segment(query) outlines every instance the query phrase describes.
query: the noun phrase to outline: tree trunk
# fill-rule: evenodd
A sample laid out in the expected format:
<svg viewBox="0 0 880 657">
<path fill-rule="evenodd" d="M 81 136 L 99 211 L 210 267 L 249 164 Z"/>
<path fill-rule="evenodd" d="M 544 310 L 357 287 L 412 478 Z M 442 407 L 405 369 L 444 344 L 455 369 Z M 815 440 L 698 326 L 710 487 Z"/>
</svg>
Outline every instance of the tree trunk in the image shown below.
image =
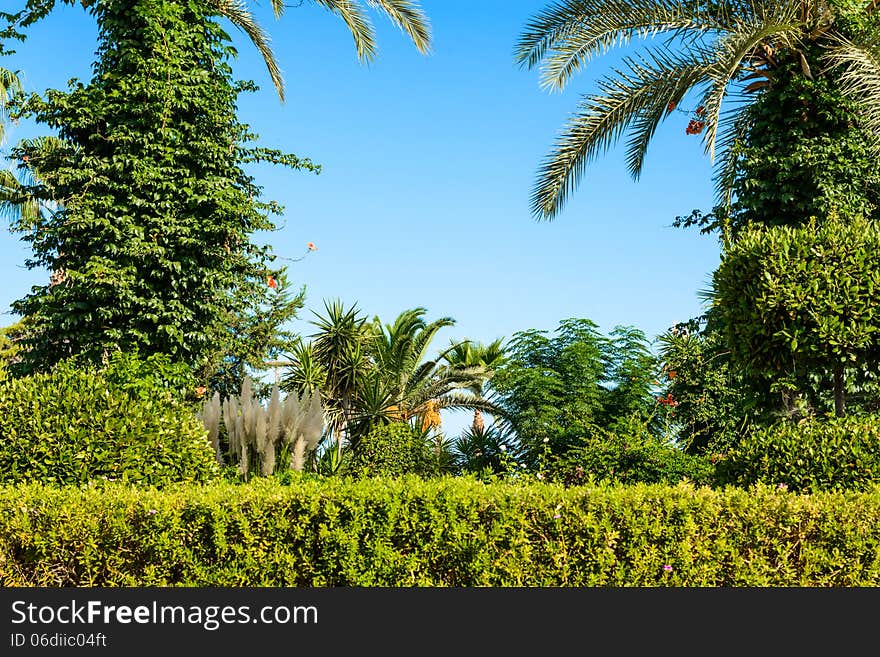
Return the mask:
<svg viewBox="0 0 880 657">
<path fill-rule="evenodd" d="M 479 409 L 474 409 L 474 415 L 472 429 L 475 434 L 481 433 L 484 429 L 485 426 L 481 410 Z"/>
<path fill-rule="evenodd" d="M 842 418 L 845 414 L 845 377 L 843 363 L 836 363 L 834 369 L 834 393 L 835 415 Z"/>
</svg>

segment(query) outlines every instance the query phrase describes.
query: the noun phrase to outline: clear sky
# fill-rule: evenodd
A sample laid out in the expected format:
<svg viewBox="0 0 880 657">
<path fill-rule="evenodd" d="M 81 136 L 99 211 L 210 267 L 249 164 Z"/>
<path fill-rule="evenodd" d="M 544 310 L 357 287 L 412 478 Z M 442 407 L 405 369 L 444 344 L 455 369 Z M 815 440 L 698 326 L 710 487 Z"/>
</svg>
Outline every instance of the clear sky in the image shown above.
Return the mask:
<svg viewBox="0 0 880 657">
<path fill-rule="evenodd" d="M 240 56 L 233 65 L 235 77 L 256 80 L 262 90 L 241 97 L 239 118 L 260 135 L 262 143 L 310 158 L 324 166 L 321 175 L 263 167 L 253 170 L 267 198 L 286 207 L 277 232 L 265 237 L 281 257 L 298 258 L 313 241 L 319 250 L 290 265 L 290 280 L 306 286 L 306 308 L 293 327 L 308 335 L 311 309 L 321 311 L 324 299 L 338 298 L 388 322 L 406 308 L 426 307 L 428 319 L 451 315 L 457 324 L 438 336 L 438 347 L 453 337 L 489 341 L 531 328 L 551 330 L 565 317 L 590 318 L 605 332 L 620 324 L 638 327 L 652 339 L 671 325 L 702 313 L 698 291 L 706 288 L 720 255 L 717 241 L 694 230 L 671 228 L 674 217 L 712 206 L 711 166 L 697 137 L 684 135 L 688 117 L 676 114 L 658 130 L 639 182 L 626 173 L 622 148 L 613 150 L 593 164 L 562 213 L 552 222 L 537 222 L 530 214 L 529 199 L 538 166 L 582 94 L 590 92 L 613 59 L 599 58 L 560 94 L 540 89 L 538 72 L 521 69 L 514 63 L 513 48 L 523 27 L 550 0 L 422 0 L 432 24 L 433 51 L 425 57 L 384 17 L 373 13 L 380 53 L 370 66 L 358 62 L 349 32 L 340 20 L 309 2 L 293 2 L 281 20 L 275 21 L 265 1 L 248 3 L 270 34 L 287 84 L 287 102 L 279 102 L 259 56 L 243 35 L 229 26 Z M 27 90 L 64 89 L 72 76 L 88 81 L 96 43 L 95 21 L 81 9 L 64 7 L 33 29 L 30 39 L 0 64 L 22 71 Z M 0 239 L 0 306 L 5 310 L 49 274 L 23 269 L 28 247 L 7 231 Z M 24 123 L 11 131 L 10 141 L 36 133 Z"/>
</svg>

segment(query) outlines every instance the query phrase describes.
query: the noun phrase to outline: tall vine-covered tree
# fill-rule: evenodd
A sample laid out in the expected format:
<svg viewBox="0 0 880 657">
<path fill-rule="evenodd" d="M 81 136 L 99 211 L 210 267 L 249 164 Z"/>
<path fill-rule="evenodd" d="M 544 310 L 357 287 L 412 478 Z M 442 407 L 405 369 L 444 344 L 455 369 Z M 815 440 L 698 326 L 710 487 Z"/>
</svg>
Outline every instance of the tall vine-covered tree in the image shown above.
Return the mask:
<svg viewBox="0 0 880 657">
<path fill-rule="evenodd" d="M 819 196 L 819 209 L 853 178 L 857 180 L 846 203 L 853 206 L 874 206 L 877 167 L 864 158 L 869 142 L 861 124 L 865 120 L 849 98 L 841 100 L 840 83 L 864 72 L 864 55 L 880 34 L 874 2 L 843 0 L 716 0 L 707 3 L 676 0 L 561 0 L 535 16 L 526 26 L 518 42 L 517 59 L 523 66 L 541 68 L 543 86 L 557 90 L 565 88 L 580 69 L 613 47 L 638 42 L 641 48 L 599 81 L 599 92 L 584 96 L 539 171 L 532 197 L 532 209 L 539 219 L 554 219 L 578 184 L 591 161 L 624 139 L 629 172 L 636 178 L 641 174 L 648 148 L 659 125 L 685 109 L 690 112 L 686 133 L 701 136 L 706 153 L 716 162 L 715 181 L 720 213 L 709 221 L 717 221 L 726 240 L 731 236 L 729 212 L 737 193 L 745 204 L 753 204 L 772 191 L 750 187 L 740 167 L 743 156 L 753 171 L 772 171 L 774 158 L 793 152 L 809 155 L 811 144 L 825 147 L 803 167 L 792 165 L 780 174 L 799 212 L 811 212 L 810 196 Z M 775 221 L 770 209 L 747 206 L 750 211 L 758 210 L 761 220 Z M 842 135 L 849 141 L 839 148 L 829 144 Z M 765 136 L 780 147 L 775 150 L 761 139 Z M 757 113 L 747 111 L 755 103 L 764 104 Z M 852 92 L 853 83 L 842 86 Z M 776 107 L 777 116 L 767 114 Z"/>
<path fill-rule="evenodd" d="M 12 152 L 20 167 L 40 173 L 23 191 L 28 197 L 57 204 L 56 210 L 21 214 L 14 226 L 33 247 L 29 267 L 47 267 L 53 274 L 49 282 L 13 304 L 13 311 L 28 318 L 31 329 L 23 345 L 21 371 L 41 370 L 66 357 L 80 355 L 93 361 L 105 360 L 112 351 L 136 348 L 143 354 L 164 353 L 208 375 L 231 348 L 229 327 L 271 305 L 274 289 L 266 281 L 281 279 L 284 269 L 274 266 L 271 248 L 252 242 L 254 232 L 273 230 L 271 215 L 282 210 L 276 203 L 259 201 L 261 190 L 242 168 L 248 163 L 264 161 L 304 170 L 317 170 L 310 161 L 252 144 L 255 137 L 236 117 L 237 95 L 255 86 L 233 81 L 228 60 L 232 53 L 226 33 L 218 26 L 210 5 L 198 0 L 108 0 L 92 7 L 99 23 L 100 47 L 91 82 L 73 84 L 69 92 L 50 90 L 44 98 L 30 96 L 18 111 L 59 132 L 59 140 L 22 142 Z"/>
</svg>

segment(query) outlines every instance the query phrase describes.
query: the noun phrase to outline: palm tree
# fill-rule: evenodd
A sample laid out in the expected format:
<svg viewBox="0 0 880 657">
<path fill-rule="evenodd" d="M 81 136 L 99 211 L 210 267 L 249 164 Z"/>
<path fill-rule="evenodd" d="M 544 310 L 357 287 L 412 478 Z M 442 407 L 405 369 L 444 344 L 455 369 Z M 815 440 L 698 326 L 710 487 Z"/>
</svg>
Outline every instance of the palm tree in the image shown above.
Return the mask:
<svg viewBox="0 0 880 657">
<path fill-rule="evenodd" d="M 455 320 L 445 317 L 429 322 L 424 319 L 425 308 L 405 310 L 390 324 L 382 324 L 377 317 L 371 322 L 366 321 L 355 304 L 347 307 L 339 301 L 325 302 L 325 313 L 311 322 L 319 329 L 310 336 L 311 342 L 299 346 L 291 356 L 291 365 L 283 378 L 282 388 L 302 392 L 319 387 L 328 412 L 328 425 L 340 459 L 344 445 L 352 446 L 375 424 L 418 421 L 424 431 L 430 423 L 435 425 L 442 409 L 479 409 L 494 413 L 500 412 L 493 404 L 474 392 L 486 377 L 486 368 L 478 363 L 450 365 L 447 356 L 457 343 L 433 357 L 430 352 L 431 343 L 442 328 L 453 325 Z"/>
<path fill-rule="evenodd" d="M 373 323 L 374 335 L 371 352 L 374 365 L 362 398 L 361 421 L 365 426 L 378 422 L 420 420 L 423 431 L 440 424 L 440 410 L 475 409 L 497 412 L 496 407 L 481 396 L 481 381 L 487 377 L 485 366 L 477 362 L 450 363 L 449 356 L 453 350 L 463 348 L 461 343 L 452 342 L 451 346 L 432 357 L 429 352 L 432 341 L 442 328 L 454 325 L 453 318 L 443 317 L 428 323 L 424 318 L 425 308 L 420 307 L 403 311 L 393 323 L 384 325 L 376 318 Z"/>
<path fill-rule="evenodd" d="M 874 0 L 847 14 L 823 0 L 713 0 L 704 3 L 687 0 L 561 0 L 536 15 L 526 26 L 517 43 L 516 59 L 523 67 L 541 69 L 541 86 L 560 92 L 591 59 L 640 38 L 643 47 L 599 81 L 599 92 L 585 96 L 541 166 L 531 199 L 533 212 L 538 219 L 554 219 L 591 161 L 625 137 L 628 173 L 639 178 L 649 145 L 659 125 L 691 94 L 696 96 L 695 111 L 687 132 L 702 135 L 705 152 L 715 162 L 716 193 L 722 208 L 730 205 L 737 160 L 736 145 L 749 131 L 747 108 L 754 99 L 771 89 L 776 75 L 784 67 L 809 78 L 833 72 L 860 82 L 867 56 L 872 56 L 874 100 L 880 98 L 875 28 L 865 27 L 876 6 Z M 851 27 L 861 20 L 862 28 Z"/>
<path fill-rule="evenodd" d="M 363 62 L 373 61 L 377 53 L 375 31 L 369 19 L 367 7 L 385 15 L 409 37 L 419 52 L 425 54 L 430 50 L 431 38 L 429 22 L 417 0 L 362 0 L 310 0 L 316 5 L 338 16 L 347 26 L 353 37 L 358 58 Z M 252 15 L 245 0 L 204 0 L 206 6 L 243 31 L 259 51 L 263 58 L 280 99 L 284 101 L 284 83 L 281 71 L 274 54 L 269 36 Z M 21 25 L 27 26 L 46 16 L 55 6 L 58 0 L 29 0 L 27 11 L 20 17 Z M 87 10 L 107 0 L 60 0 L 63 4 L 73 5 L 78 4 Z M 280 18 L 288 5 L 282 0 L 270 0 L 276 18 Z"/>
<path fill-rule="evenodd" d="M 471 341 L 453 342 L 444 358 L 451 367 L 470 366 L 480 366 L 483 370 L 483 376 L 476 381 L 469 391 L 482 398 L 486 397 L 485 385 L 494 374 L 494 370 L 504 362 L 506 357 L 502 339 L 498 339 L 490 343 L 486 344 Z M 481 408 L 475 408 L 472 424 L 472 434 L 479 434 L 484 431 L 485 425 Z"/>
<path fill-rule="evenodd" d="M 320 388 L 328 416 L 328 425 L 336 445 L 337 456 L 340 460 L 344 443 L 350 439 L 351 426 L 355 413 L 357 396 L 363 385 L 370 364 L 368 358 L 368 343 L 372 336 L 369 324 L 355 303 L 347 308 L 340 300 L 325 301 L 325 315 L 313 312 L 316 318 L 312 323 L 318 329 L 311 337 L 311 343 L 308 349 L 301 347 L 299 357 L 284 380 L 287 387 L 304 387 L 306 380 L 310 386 L 323 379 Z"/>
<path fill-rule="evenodd" d="M 7 112 L 9 103 L 13 97 L 22 92 L 22 87 L 20 79 L 15 72 L 0 66 L 0 146 L 5 140 L 5 129 L 8 118 Z"/>
</svg>

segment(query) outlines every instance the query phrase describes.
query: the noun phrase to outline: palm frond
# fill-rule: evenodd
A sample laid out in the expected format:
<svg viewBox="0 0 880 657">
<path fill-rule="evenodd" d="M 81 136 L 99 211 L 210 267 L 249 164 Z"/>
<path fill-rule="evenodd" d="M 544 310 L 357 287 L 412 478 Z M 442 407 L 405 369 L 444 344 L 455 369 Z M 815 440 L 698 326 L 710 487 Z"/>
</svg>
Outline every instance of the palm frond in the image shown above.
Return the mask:
<svg viewBox="0 0 880 657">
<path fill-rule="evenodd" d="M 536 21 L 528 26 L 518 50 L 518 57 L 522 63 L 541 64 L 541 87 L 561 91 L 574 75 L 589 61 L 615 47 L 625 45 L 635 39 L 665 34 L 670 44 L 679 39 L 706 39 L 710 34 L 729 28 L 728 12 L 722 11 L 723 3 L 714 11 L 697 11 L 694 7 L 676 0 L 587 0 L 568 3 L 567 11 L 551 11 L 548 21 Z M 543 37 L 539 36 L 541 28 L 545 30 Z"/>
<path fill-rule="evenodd" d="M 653 61 L 647 62 L 643 59 L 639 63 L 629 59 L 631 69 L 647 78 L 654 76 L 656 86 L 644 105 L 633 117 L 629 138 L 626 144 L 626 161 L 628 170 L 634 179 L 638 179 L 642 172 L 649 145 L 659 125 L 669 115 L 669 108 L 679 105 L 687 93 L 704 81 L 709 63 L 704 59 L 698 58 L 697 53 L 690 53 L 687 57 L 675 56 L 667 51 L 656 50 L 651 53 Z"/>
<path fill-rule="evenodd" d="M 706 76 L 707 64 L 688 55 L 662 54 L 656 52 L 649 55 L 653 61 L 643 58 L 639 61 L 628 59 L 630 71 L 615 70 L 615 76 L 608 76 L 599 81 L 600 93 L 583 98 L 576 113 L 568 122 L 550 154 L 540 168 L 538 179 L 531 197 L 533 212 L 538 219 L 552 219 L 560 210 L 579 182 L 588 163 L 612 147 L 633 123 L 643 116 L 656 116 L 657 109 L 682 96 L 686 89 L 684 85 L 701 80 Z M 639 165 L 643 156 L 631 153 L 629 159 L 632 164 Z M 640 126 L 643 132 L 650 129 L 650 121 Z M 639 169 L 630 169 L 635 174 Z"/>
<path fill-rule="evenodd" d="M 313 2 L 339 17 L 347 26 L 354 40 L 358 58 L 362 61 L 372 61 L 377 53 L 374 29 L 362 7 L 354 0 L 313 0 Z"/>
<path fill-rule="evenodd" d="M 705 110 L 706 123 L 703 140 L 706 153 L 714 163 L 715 146 L 721 119 L 722 105 L 730 84 L 742 74 L 745 59 L 762 43 L 774 42 L 783 47 L 795 47 L 798 42 L 798 36 L 804 26 L 798 15 L 797 5 L 792 3 L 768 3 L 766 10 L 763 4 L 760 15 L 750 20 L 738 20 L 736 29 L 725 35 L 714 44 L 711 52 L 704 54 L 704 58 L 712 63 L 708 71 L 710 86 L 701 102 Z"/>
<path fill-rule="evenodd" d="M 718 143 L 718 156 L 714 173 L 716 202 L 725 209 L 729 209 L 731 205 L 734 182 L 736 174 L 737 161 L 736 148 L 746 138 L 749 129 L 750 119 L 748 113 L 743 111 L 746 98 L 740 96 L 733 98 L 734 105 L 730 106 L 722 113 L 720 121 L 721 126 L 719 133 L 721 137 Z"/>
<path fill-rule="evenodd" d="M 397 27 L 410 37 L 418 51 L 423 54 L 430 52 L 432 38 L 430 24 L 428 18 L 417 2 L 410 0 L 367 0 L 369 5 L 385 13 Z"/>
<path fill-rule="evenodd" d="M 857 43 L 838 36 L 833 43 L 827 55 L 827 61 L 838 72 L 841 89 L 860 103 L 863 113 L 861 120 L 862 125 L 873 136 L 878 153 L 880 153 L 880 40 L 867 40 Z"/>
<path fill-rule="evenodd" d="M 6 68 L 0 67 L 0 145 L 5 141 L 5 126 L 7 119 L 8 104 L 12 98 L 22 92 L 22 87 L 20 79 L 16 73 Z"/>
<path fill-rule="evenodd" d="M 242 0 L 209 0 L 209 6 L 245 33 L 259 51 L 266 65 L 279 98 L 284 101 L 285 96 L 283 76 L 272 49 L 269 36 L 256 21 Z"/>
</svg>

